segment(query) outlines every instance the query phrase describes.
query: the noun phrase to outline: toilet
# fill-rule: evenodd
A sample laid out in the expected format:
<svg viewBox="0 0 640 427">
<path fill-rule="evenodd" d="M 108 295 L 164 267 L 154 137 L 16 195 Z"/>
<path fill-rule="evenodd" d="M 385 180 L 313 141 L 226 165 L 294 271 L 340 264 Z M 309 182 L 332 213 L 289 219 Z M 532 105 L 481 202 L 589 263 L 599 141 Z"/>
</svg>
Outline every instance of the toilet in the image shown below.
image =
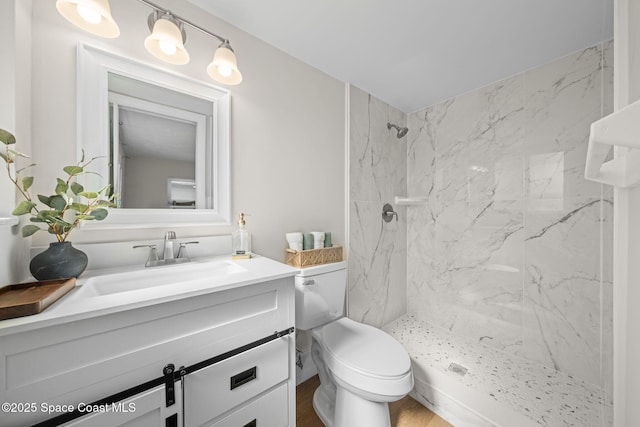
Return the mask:
<svg viewBox="0 0 640 427">
<path fill-rule="evenodd" d="M 326 427 L 350 427 L 355 426 L 390 427 L 388 403 L 403 398 L 413 387 L 413 378 L 410 359 L 402 345 L 386 333 L 374 327 L 356 322 L 345 317 L 345 302 L 347 275 L 346 261 L 303 268 L 295 278 L 296 298 L 296 329 L 310 332 L 312 337 L 311 356 L 317 368 L 321 384 L 313 395 L 313 407 Z"/>
</svg>

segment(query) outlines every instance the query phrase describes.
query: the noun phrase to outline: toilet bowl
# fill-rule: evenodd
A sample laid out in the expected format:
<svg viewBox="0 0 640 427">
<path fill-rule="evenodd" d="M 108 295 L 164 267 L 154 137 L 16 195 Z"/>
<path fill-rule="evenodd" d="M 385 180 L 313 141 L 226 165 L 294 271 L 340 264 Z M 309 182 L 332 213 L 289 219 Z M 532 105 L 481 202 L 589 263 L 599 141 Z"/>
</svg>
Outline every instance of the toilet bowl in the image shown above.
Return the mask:
<svg viewBox="0 0 640 427">
<path fill-rule="evenodd" d="M 413 387 L 413 378 L 410 359 L 403 346 L 386 333 L 374 327 L 356 322 L 343 316 L 346 286 L 346 262 L 340 262 L 302 269 L 296 280 L 296 328 L 311 331 L 312 341 L 311 354 L 320 378 L 320 385 L 314 394 L 313 407 L 326 427 L 368 426 L 373 427 L 390 427 L 388 403 L 404 397 Z"/>
</svg>

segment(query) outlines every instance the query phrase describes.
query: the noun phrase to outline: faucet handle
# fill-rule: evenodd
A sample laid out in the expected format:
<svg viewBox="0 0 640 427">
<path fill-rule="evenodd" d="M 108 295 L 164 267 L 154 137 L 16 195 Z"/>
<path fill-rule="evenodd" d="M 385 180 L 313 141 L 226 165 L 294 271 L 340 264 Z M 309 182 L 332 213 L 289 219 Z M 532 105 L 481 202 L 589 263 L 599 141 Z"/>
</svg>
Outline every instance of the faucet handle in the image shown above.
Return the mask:
<svg viewBox="0 0 640 427">
<path fill-rule="evenodd" d="M 137 245 L 133 246 L 133 248 L 137 248 L 146 247 L 150 248 L 148 258 L 145 264 L 145 267 L 148 267 L 156 265 L 159 261 L 156 245 L 151 244 L 149 245 Z"/>
<path fill-rule="evenodd" d="M 185 259 L 188 261 L 190 261 L 188 254 L 187 255 L 186 245 L 193 244 L 197 244 L 200 242 L 198 241 L 192 241 L 190 242 L 186 242 L 180 243 L 178 252 L 177 259 Z"/>
</svg>

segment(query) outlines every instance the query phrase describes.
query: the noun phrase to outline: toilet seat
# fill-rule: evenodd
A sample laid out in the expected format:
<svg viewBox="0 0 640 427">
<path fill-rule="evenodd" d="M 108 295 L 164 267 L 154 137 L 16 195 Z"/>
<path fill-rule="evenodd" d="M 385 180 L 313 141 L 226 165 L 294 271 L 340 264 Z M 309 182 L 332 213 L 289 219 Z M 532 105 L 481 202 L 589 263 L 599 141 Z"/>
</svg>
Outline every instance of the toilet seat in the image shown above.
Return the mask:
<svg viewBox="0 0 640 427">
<path fill-rule="evenodd" d="M 327 324 L 312 331 L 313 336 L 323 347 L 326 366 L 334 376 L 337 382 L 344 387 L 375 401 L 393 401 L 401 398 L 413 388 L 413 379 L 410 359 L 405 349 L 393 337 L 378 329 L 343 317 Z"/>
</svg>

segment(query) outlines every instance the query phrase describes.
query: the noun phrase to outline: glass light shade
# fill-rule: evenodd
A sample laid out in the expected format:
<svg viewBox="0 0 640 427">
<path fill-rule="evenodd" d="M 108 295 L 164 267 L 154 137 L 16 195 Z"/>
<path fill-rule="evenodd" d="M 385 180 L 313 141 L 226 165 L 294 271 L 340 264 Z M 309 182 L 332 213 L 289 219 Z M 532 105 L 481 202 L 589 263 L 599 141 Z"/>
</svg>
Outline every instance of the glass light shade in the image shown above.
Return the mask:
<svg viewBox="0 0 640 427">
<path fill-rule="evenodd" d="M 108 0 L 57 0 L 56 7 L 59 13 L 66 19 L 78 27 L 93 34 L 103 37 L 110 38 L 114 38 L 120 36 L 120 31 L 118 26 L 111 15 L 110 8 Z"/>
<path fill-rule="evenodd" d="M 183 41 L 182 32 L 175 23 L 167 19 L 161 18 L 154 23 L 152 34 L 146 38 L 144 44 L 146 49 L 155 57 L 171 64 L 182 65 L 188 63 L 190 59 L 189 55 L 184 46 Z"/>
<path fill-rule="evenodd" d="M 234 85 L 241 83 L 242 79 L 242 75 L 238 69 L 235 54 L 225 42 L 216 49 L 212 62 L 207 66 L 207 72 L 211 78 L 223 84 Z"/>
</svg>

